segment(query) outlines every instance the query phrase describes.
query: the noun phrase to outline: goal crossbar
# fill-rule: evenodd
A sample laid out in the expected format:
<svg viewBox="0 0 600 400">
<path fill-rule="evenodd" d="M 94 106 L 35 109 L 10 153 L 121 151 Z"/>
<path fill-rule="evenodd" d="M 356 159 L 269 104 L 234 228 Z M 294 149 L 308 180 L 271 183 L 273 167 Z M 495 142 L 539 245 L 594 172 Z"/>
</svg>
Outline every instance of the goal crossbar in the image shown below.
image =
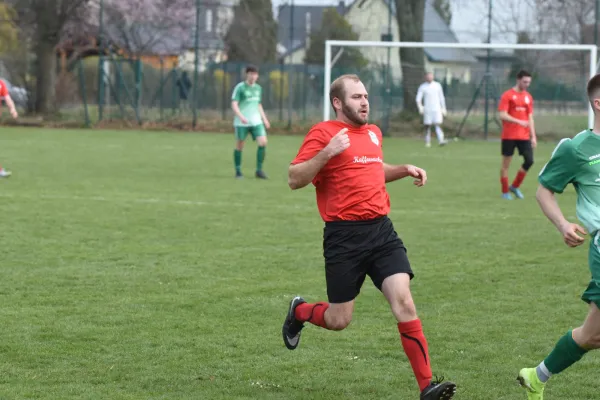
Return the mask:
<svg viewBox="0 0 600 400">
<path fill-rule="evenodd" d="M 523 44 L 475 43 L 455 43 L 433 42 L 399 42 L 377 41 L 357 41 L 335 40 L 325 40 L 325 56 L 324 73 L 325 77 L 324 88 L 324 120 L 327 121 L 330 117 L 330 108 L 328 100 L 331 82 L 332 52 L 332 46 L 351 47 L 378 47 L 401 48 L 438 48 L 461 49 L 502 50 L 546 50 L 569 51 L 585 51 L 590 53 L 589 78 L 593 77 L 597 73 L 598 59 L 598 48 L 594 45 L 580 45 Z M 588 122 L 589 128 L 593 128 L 594 118 L 594 114 L 590 105 L 588 108 Z"/>
</svg>

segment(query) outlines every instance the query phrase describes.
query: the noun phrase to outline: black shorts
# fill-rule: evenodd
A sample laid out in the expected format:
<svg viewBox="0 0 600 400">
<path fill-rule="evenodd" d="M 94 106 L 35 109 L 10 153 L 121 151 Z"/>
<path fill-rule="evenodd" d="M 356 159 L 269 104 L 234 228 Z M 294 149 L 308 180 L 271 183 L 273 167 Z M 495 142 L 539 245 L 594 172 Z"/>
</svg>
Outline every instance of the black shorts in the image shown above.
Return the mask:
<svg viewBox="0 0 600 400">
<path fill-rule="evenodd" d="M 329 222 L 325 224 L 323 245 L 325 261 L 327 292 L 329 303 L 341 303 L 350 301 L 357 297 L 367 274 L 376 286 L 380 291 L 385 278 L 398 273 L 407 273 L 411 280 L 414 276 L 407 255 L 407 250 L 395 231 L 391 221 L 387 216 L 372 220 L 360 221 L 341 221 Z"/>
<path fill-rule="evenodd" d="M 519 155 L 524 156 L 529 156 L 533 154 L 532 144 L 530 140 L 520 140 L 506 139 L 502 139 L 501 144 L 501 151 L 503 156 L 509 157 L 513 156 L 515 148 L 518 148 Z"/>
</svg>

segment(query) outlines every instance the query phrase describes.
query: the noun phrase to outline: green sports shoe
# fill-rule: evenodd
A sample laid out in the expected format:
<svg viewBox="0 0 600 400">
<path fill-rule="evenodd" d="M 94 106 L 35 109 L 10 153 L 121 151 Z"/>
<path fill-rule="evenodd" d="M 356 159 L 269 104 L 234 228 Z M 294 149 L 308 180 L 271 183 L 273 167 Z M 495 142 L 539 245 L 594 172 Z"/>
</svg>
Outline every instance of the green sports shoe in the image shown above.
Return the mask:
<svg viewBox="0 0 600 400">
<path fill-rule="evenodd" d="M 520 370 L 518 375 L 517 380 L 522 387 L 527 391 L 527 400 L 543 400 L 543 393 L 545 385 L 538 377 L 536 372 L 536 368 L 524 368 Z"/>
</svg>

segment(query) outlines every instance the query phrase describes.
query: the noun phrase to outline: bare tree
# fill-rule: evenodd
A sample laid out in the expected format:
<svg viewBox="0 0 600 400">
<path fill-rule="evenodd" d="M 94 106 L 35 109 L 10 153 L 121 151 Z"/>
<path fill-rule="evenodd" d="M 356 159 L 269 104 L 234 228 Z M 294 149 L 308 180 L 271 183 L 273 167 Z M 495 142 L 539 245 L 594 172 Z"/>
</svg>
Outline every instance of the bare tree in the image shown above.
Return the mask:
<svg viewBox="0 0 600 400">
<path fill-rule="evenodd" d="M 256 64 L 275 62 L 277 57 L 277 24 L 273 17 L 272 6 L 271 0 L 241 0 L 235 7 L 234 18 L 224 39 L 227 45 L 228 59 L 232 61 L 243 62 L 250 62 Z"/>
<path fill-rule="evenodd" d="M 17 0 L 15 6 L 19 20 L 19 26 L 31 32 L 31 45 L 36 56 L 35 71 L 35 92 L 34 111 L 41 114 L 48 114 L 53 112 L 54 98 L 54 86 L 56 71 L 56 47 L 69 24 L 75 21 L 81 21 L 89 0 Z"/>
<path fill-rule="evenodd" d="M 192 40 L 195 28 L 196 4 L 195 0 L 139 0 L 135 1 L 111 0 L 104 0 L 104 37 L 109 42 L 130 55 L 141 55 L 147 53 L 159 54 L 163 52 L 172 52 L 182 51 L 193 46 Z M 102 0 L 93 0 L 97 2 Z"/>
<path fill-rule="evenodd" d="M 493 0 L 492 20 L 492 40 L 502 42 L 522 42 L 525 37 L 534 43 L 578 44 L 586 41 L 586 30 L 593 21 L 594 11 L 594 0 Z M 535 72 L 542 72 L 548 75 L 554 74 L 558 80 L 565 70 L 570 77 L 568 69 L 572 73 L 586 75 L 587 71 L 586 53 L 565 53 L 549 51 L 523 51 L 514 53 L 520 57 L 522 62 Z M 488 11 L 489 0 L 481 0 L 473 5 L 483 17 L 481 23 L 487 27 L 487 23 Z M 484 29 L 481 36 L 486 36 Z"/>
<path fill-rule="evenodd" d="M 399 49 L 401 62 L 403 86 L 404 106 L 404 110 L 410 112 L 417 113 L 418 109 L 415 101 L 416 93 L 416 87 L 407 82 L 421 82 L 425 67 L 424 52 L 423 48 L 403 48 Z M 399 35 L 401 40 L 407 42 L 423 42 L 423 32 L 425 5 L 425 0 L 396 0 L 396 16 L 399 28 Z"/>
</svg>

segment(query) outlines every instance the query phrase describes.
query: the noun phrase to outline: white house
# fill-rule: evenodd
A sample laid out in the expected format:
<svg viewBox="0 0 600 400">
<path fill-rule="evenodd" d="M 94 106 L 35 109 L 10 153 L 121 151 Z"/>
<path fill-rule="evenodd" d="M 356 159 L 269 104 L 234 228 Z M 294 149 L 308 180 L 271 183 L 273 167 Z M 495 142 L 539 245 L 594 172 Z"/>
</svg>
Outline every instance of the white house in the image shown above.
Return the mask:
<svg viewBox="0 0 600 400">
<path fill-rule="evenodd" d="M 388 22 L 391 11 L 391 41 L 400 41 L 395 11 L 395 0 L 356 0 L 341 12 L 362 41 L 383 41 L 389 30 Z M 471 67 L 477 63 L 477 59 L 468 50 L 455 49 L 425 48 L 425 69 L 433 72 L 437 80 L 446 80 L 457 79 L 463 82 L 469 82 L 471 78 Z M 433 0 L 427 0 L 424 18 L 424 42 L 443 42 L 458 43 L 458 39 L 433 6 Z M 297 37 L 293 40 L 294 48 L 285 54 L 285 62 L 290 63 L 303 63 L 306 50 L 308 46 L 307 36 L 309 24 L 305 24 L 307 29 L 294 30 L 302 37 Z M 374 65 L 387 65 L 388 52 L 387 48 L 369 48 L 365 47 L 360 49 L 364 56 Z M 399 52 L 397 48 L 390 51 L 390 65 L 393 78 L 399 80 L 402 76 L 402 72 Z M 320 19 L 319 26 L 310 26 L 310 29 L 320 29 Z M 315 7 L 311 7 L 311 15 L 317 11 Z M 280 37 L 280 43 L 284 42 L 285 37 Z M 284 19 L 279 18 L 280 26 Z M 289 38 L 285 43 L 289 45 Z M 299 16 L 304 16 L 301 11 Z"/>
</svg>

